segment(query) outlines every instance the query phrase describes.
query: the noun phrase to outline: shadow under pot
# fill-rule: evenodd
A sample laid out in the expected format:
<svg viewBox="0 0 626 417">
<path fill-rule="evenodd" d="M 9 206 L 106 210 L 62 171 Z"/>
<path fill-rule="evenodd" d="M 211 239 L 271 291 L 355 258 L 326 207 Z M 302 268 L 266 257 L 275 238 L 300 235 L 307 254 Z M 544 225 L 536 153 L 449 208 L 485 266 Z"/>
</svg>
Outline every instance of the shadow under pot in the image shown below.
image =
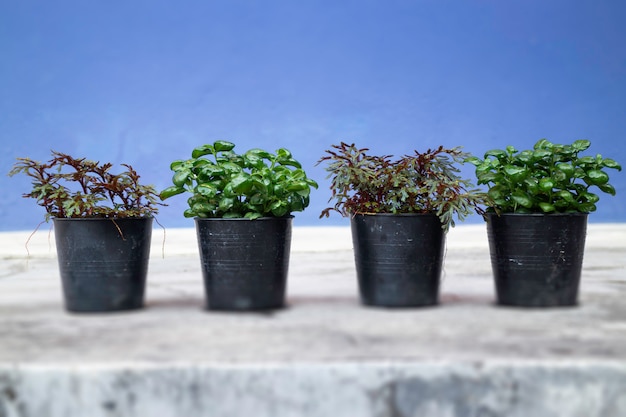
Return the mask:
<svg viewBox="0 0 626 417">
<path fill-rule="evenodd" d="M 277 309 L 284 307 L 289 262 L 293 216 L 279 218 L 265 217 L 252 220 L 242 218 L 233 219 L 213 218 L 195 218 L 196 227 L 206 298 L 206 308 L 210 310 L 243 311 Z"/>
<path fill-rule="evenodd" d="M 414 307 L 438 305 L 440 281 L 445 243 L 445 235 L 439 218 L 433 214 L 374 214 L 370 215 L 356 215 L 350 219 L 357 276 L 361 301 L 364 305 L 384 307 Z"/>
<path fill-rule="evenodd" d="M 55 241 L 66 310 L 74 312 L 106 312 L 139 309 L 143 306 L 150 251 L 153 217 L 144 218 L 54 218 Z"/>
<path fill-rule="evenodd" d="M 503 214 L 487 213 L 486 217 L 490 254 L 496 289 L 497 303 L 501 305 L 525 307 L 548 307 L 571 306 L 577 305 L 585 242 L 587 222 L 587 213 L 547 214 Z"/>
</svg>

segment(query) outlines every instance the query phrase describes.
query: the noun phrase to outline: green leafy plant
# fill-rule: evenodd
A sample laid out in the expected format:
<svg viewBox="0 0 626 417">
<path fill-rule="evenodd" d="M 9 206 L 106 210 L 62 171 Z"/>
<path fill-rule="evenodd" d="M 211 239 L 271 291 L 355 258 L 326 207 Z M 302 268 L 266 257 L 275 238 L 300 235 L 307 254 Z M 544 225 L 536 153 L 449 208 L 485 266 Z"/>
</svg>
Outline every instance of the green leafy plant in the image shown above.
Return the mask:
<svg viewBox="0 0 626 417">
<path fill-rule="evenodd" d="M 377 156 L 368 154 L 369 149 L 342 142 L 338 145 L 332 145 L 332 150 L 325 150 L 327 155 L 321 158 L 317 163 L 328 162 L 326 169 L 330 174 L 332 195 L 329 201 L 335 200 L 335 205 L 323 210 L 320 217 L 329 216 L 331 209 L 345 216 L 360 214 L 387 213 L 435 213 L 439 218 L 445 231 L 455 224 L 454 215 L 460 220 L 476 211 L 481 212 L 479 205 L 484 202 L 485 194 L 474 188 L 471 182 L 459 177 L 459 169 L 455 166 L 469 156 L 458 147 L 450 149 L 441 147 L 421 153 L 416 150 L 413 155 L 406 155 L 396 160 L 390 155 Z"/>
<path fill-rule="evenodd" d="M 188 200 L 189 207 L 184 212 L 185 217 L 218 218 L 243 218 L 254 219 L 262 217 L 282 217 L 294 212 L 303 210 L 308 206 L 311 187 L 317 188 L 317 183 L 308 177 L 300 164 L 286 148 L 278 149 L 275 154 L 259 149 L 251 149 L 241 155 L 234 152 L 235 144 L 225 141 L 217 141 L 212 144 L 201 145 L 193 150 L 191 159 L 174 161 L 169 166 L 174 173 L 172 181 L 174 185 L 163 190 L 160 195 L 163 200 L 185 192 L 193 194 Z"/>
<path fill-rule="evenodd" d="M 621 170 L 621 165 L 612 159 L 604 158 L 600 155 L 592 156 L 579 156 L 579 154 L 589 148 L 591 143 L 587 140 L 577 140 L 569 145 L 555 144 L 545 139 L 541 139 L 535 144 L 533 149 L 520 151 L 511 146 L 486 152 L 483 160 L 472 156 L 466 160 L 476 167 L 477 184 L 488 185 L 489 205 L 492 211 L 514 213 L 544 213 L 591 212 L 595 211 L 599 196 L 589 190 L 593 185 L 603 192 L 615 195 L 615 188 L 609 184 L 609 175 L 605 172 L 606 168 Z"/>
<path fill-rule="evenodd" d="M 139 184 L 139 175 L 130 165 L 122 164 L 127 170 L 119 174 L 112 174 L 110 171 L 113 165 L 109 163 L 102 164 L 82 158 L 75 158 L 67 154 L 52 151 L 52 158 L 44 163 L 27 158 L 18 158 L 8 175 L 24 174 L 32 178 L 32 191 L 23 195 L 23 197 L 36 199 L 38 204 L 46 209 L 46 222 L 52 217 L 63 218 L 120 218 L 149 216 L 158 213 L 158 206 L 163 204 L 159 202 L 156 190 L 151 186 Z"/>
</svg>

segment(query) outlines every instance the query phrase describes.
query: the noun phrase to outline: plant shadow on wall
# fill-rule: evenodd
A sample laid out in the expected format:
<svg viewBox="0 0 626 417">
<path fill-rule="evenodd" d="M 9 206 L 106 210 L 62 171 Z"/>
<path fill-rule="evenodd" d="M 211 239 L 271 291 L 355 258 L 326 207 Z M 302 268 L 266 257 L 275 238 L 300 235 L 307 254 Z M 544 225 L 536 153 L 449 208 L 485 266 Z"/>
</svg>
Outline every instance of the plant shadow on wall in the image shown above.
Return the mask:
<svg viewBox="0 0 626 417">
<path fill-rule="evenodd" d="M 350 219 L 361 301 L 367 305 L 391 307 L 423 306 L 437 304 L 446 233 L 455 223 L 455 215 L 459 221 L 476 212 L 483 213 L 480 207 L 487 197 L 469 181 L 460 177 L 458 165 L 471 156 L 457 147 L 448 150 L 442 146 L 422 153 L 417 151 L 394 160 L 392 155 L 370 155 L 367 148 L 358 148 L 353 144 L 341 143 L 328 150 L 318 163 L 327 162 L 326 170 L 330 173 L 332 194 L 329 201 L 335 200 L 335 205 L 322 211 L 320 217 L 328 217 L 333 210 Z"/>
<path fill-rule="evenodd" d="M 280 148 L 274 153 L 259 149 L 250 149 L 240 154 L 235 152 L 235 144 L 227 141 L 217 141 L 192 149 L 191 159 L 174 161 L 169 166 L 174 173 L 171 186 L 161 192 L 161 198 L 166 199 L 186 192 L 190 194 L 184 216 L 195 219 L 205 289 L 207 309 L 239 311 L 277 309 L 284 307 L 290 249 L 293 212 L 303 211 L 309 204 L 311 187 L 317 188 L 317 183 L 308 177 L 300 164 L 286 148 Z"/>
<path fill-rule="evenodd" d="M 589 140 L 577 140 L 570 144 L 556 144 L 542 138 L 529 150 L 518 151 L 513 146 L 487 151 L 483 159 L 471 157 L 466 160 L 474 165 L 478 184 L 488 185 L 488 194 L 486 219 L 498 304 L 531 307 L 569 306 L 577 304 L 578 291 L 581 273 L 588 213 L 595 211 L 600 197 L 590 190 L 594 187 L 610 195 L 615 195 L 615 188 L 610 184 L 607 169 L 621 170 L 621 165 L 611 158 L 604 158 L 599 154 L 592 156 L 579 156 L 592 145 Z"/>
<path fill-rule="evenodd" d="M 32 178 L 32 190 L 22 197 L 32 198 L 46 210 L 45 221 L 53 220 L 58 260 L 67 310 L 77 312 L 92 312 L 136 309 L 143 307 L 145 285 L 151 241 L 152 221 L 161 203 L 154 188 L 140 183 L 140 176 L 129 164 L 122 164 L 127 170 L 118 174 L 111 173 L 112 163 L 100 163 L 58 152 L 52 150 L 52 159 L 44 163 L 27 158 L 18 158 L 8 175 L 24 174 Z"/>
</svg>

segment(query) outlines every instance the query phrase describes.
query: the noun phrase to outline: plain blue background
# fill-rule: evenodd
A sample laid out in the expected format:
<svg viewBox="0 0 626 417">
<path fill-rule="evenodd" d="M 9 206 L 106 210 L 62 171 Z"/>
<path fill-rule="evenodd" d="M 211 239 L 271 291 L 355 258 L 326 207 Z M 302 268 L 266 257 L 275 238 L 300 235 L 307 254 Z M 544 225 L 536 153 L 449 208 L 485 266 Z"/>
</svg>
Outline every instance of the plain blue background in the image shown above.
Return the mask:
<svg viewBox="0 0 626 417">
<path fill-rule="evenodd" d="M 161 189 L 171 185 L 170 161 L 187 158 L 194 147 L 220 138 L 238 143 L 237 150 L 288 147 L 320 186 L 306 212 L 296 214 L 295 225 L 348 224 L 343 218 L 317 219 L 330 194 L 323 167 L 314 165 L 329 145 L 344 140 L 382 153 L 399 155 L 439 145 L 462 146 L 479 157 L 488 149 L 510 145 L 526 149 L 543 136 L 560 144 L 584 137 L 593 141 L 590 151 L 626 162 L 626 3 L 618 0 L 379 0 L 227 0 L 74 0 L 0 0 L 0 167 L 6 174 L 18 155 L 47 161 L 50 148 L 95 160 L 133 164 L 145 181 Z M 42 219 L 44 210 L 20 195 L 30 189 L 28 178 L 0 176 L 0 230 L 33 230 Z M 626 222 L 626 173 L 611 171 L 618 197 L 603 196 L 591 222 Z M 165 227 L 193 227 L 193 221 L 182 217 L 187 197 L 177 196 L 157 217 Z M 468 165 L 463 172 L 473 179 L 473 170 Z"/>
</svg>

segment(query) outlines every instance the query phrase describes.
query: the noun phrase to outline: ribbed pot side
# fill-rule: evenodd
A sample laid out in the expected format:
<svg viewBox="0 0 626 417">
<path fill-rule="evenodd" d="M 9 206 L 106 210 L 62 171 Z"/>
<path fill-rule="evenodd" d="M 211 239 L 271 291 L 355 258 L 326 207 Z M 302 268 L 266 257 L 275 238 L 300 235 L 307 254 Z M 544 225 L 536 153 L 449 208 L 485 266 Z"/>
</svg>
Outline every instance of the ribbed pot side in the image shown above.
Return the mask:
<svg viewBox="0 0 626 417">
<path fill-rule="evenodd" d="M 486 218 L 491 261 L 496 288 L 497 304 L 504 305 L 526 307 L 547 307 L 572 306 L 578 304 L 578 296 L 585 244 L 587 221 L 587 213 L 557 214 L 498 214 L 488 213 Z"/>
<path fill-rule="evenodd" d="M 100 312 L 139 309 L 143 307 L 146 281 L 150 252 L 153 217 L 144 218 L 54 218 L 55 241 L 66 309 L 75 312 Z"/>
<path fill-rule="evenodd" d="M 196 227 L 206 298 L 206 308 L 212 310 L 253 310 L 276 309 L 284 307 L 290 253 L 292 226 L 292 216 L 277 218 L 266 217 L 253 220 L 243 219 L 214 219 L 196 218 Z"/>
<path fill-rule="evenodd" d="M 351 226 L 355 260 L 360 296 L 363 304 L 372 306 L 389 307 L 409 307 L 428 306 L 438 304 L 440 280 L 444 253 L 445 235 L 438 217 L 433 214 L 376 214 L 374 215 L 357 215 L 351 218 Z"/>
</svg>

